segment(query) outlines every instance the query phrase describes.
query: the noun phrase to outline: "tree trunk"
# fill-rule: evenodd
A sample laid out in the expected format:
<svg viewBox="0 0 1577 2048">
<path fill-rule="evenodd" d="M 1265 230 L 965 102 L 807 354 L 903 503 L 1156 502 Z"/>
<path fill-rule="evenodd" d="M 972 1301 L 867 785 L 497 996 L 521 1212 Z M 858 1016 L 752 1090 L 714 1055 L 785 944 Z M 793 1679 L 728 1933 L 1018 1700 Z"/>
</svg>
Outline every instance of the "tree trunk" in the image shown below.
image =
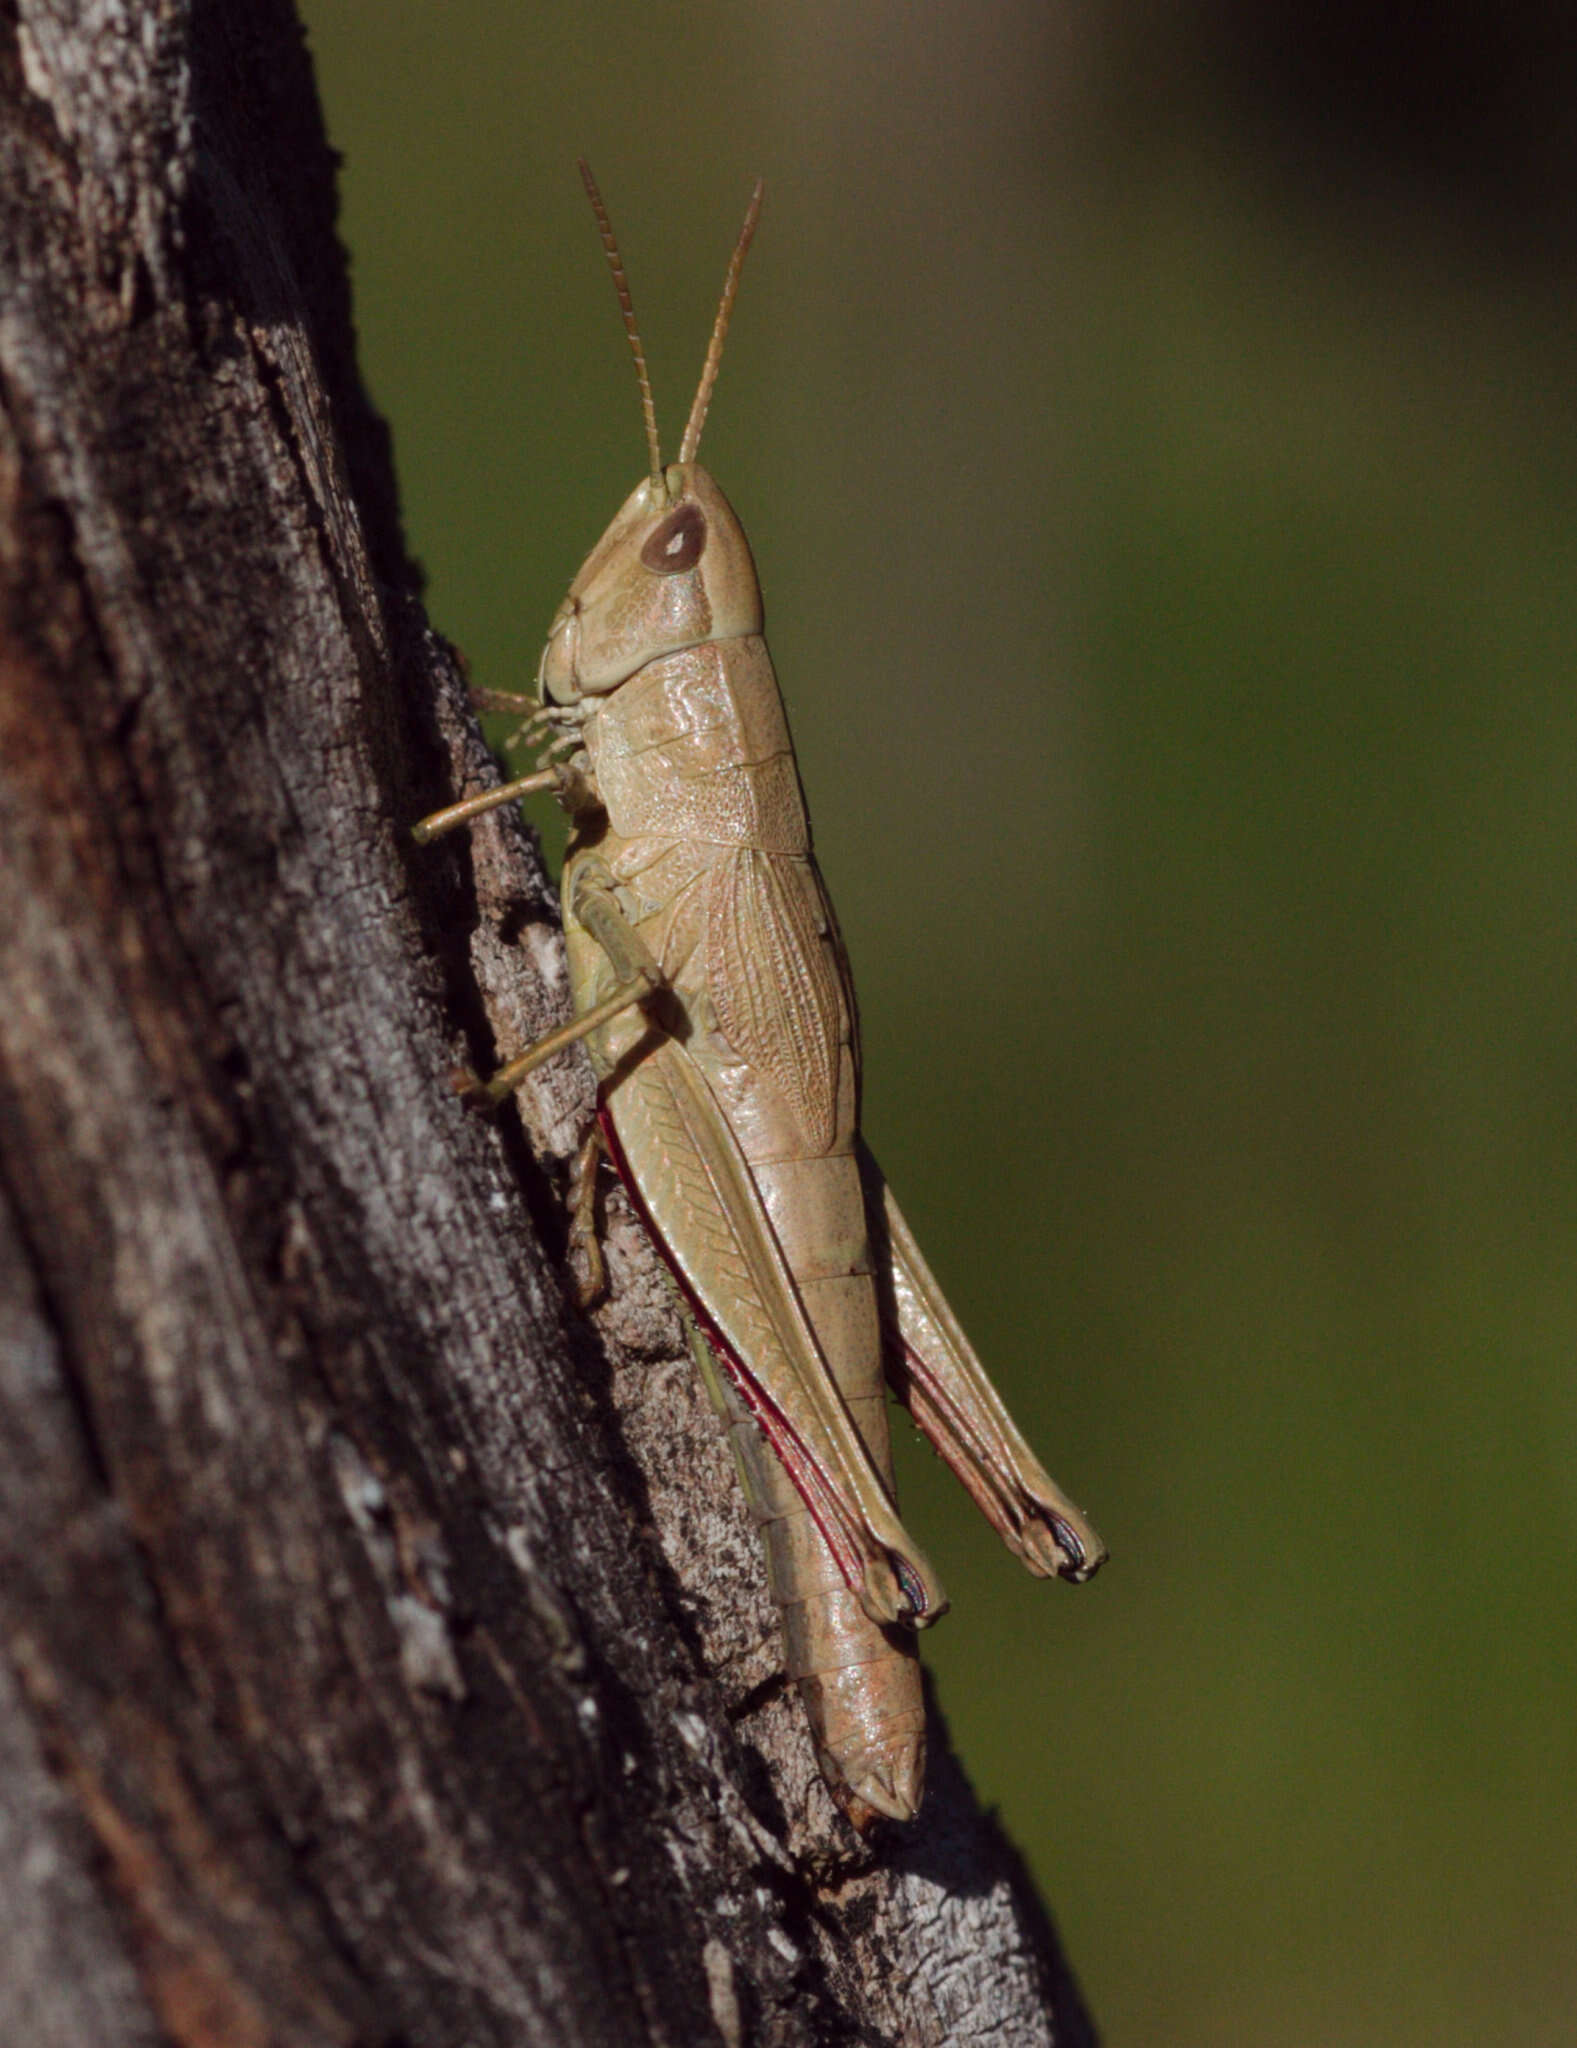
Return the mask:
<svg viewBox="0 0 1577 2048">
<path fill-rule="evenodd" d="M 358 386 L 332 171 L 301 33 L 287 0 L 5 0 L 0 9 L 0 1458 L 0 2039 L 34 2048 L 360 2043 L 1086 2043 L 1092 2037 L 1027 1878 L 934 1734 L 930 1797 L 920 1823 L 861 1846 L 820 1788 L 798 1702 L 785 1691 L 760 1557 L 658 1266 L 617 1194 L 608 1203 L 613 1299 L 590 1323 L 566 1302 L 562 1171 L 592 1102 L 580 1056 L 555 1061 L 494 1124 L 467 1117 L 445 1082 L 458 1059 L 490 1066 L 561 1015 L 567 990 L 552 894 L 530 835 L 512 814 L 425 853 L 408 839 L 413 817 L 493 777 L 450 650 L 427 629 L 400 531 L 387 437 Z"/>
</svg>

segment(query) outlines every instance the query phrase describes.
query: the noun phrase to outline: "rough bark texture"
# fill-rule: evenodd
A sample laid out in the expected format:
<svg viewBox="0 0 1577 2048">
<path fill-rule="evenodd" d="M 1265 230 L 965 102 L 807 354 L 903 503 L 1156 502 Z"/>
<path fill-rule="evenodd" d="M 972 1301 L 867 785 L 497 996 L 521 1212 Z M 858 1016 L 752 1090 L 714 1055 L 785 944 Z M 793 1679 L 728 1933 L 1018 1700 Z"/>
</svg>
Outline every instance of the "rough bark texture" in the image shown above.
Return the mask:
<svg viewBox="0 0 1577 2048">
<path fill-rule="evenodd" d="M 467 1118 L 444 1084 L 456 1058 L 490 1064 L 560 1015 L 566 988 L 551 891 L 519 820 L 495 816 L 467 842 L 417 853 L 408 822 L 491 772 L 449 650 L 426 629 L 399 529 L 388 442 L 356 383 L 346 275 L 333 230 L 333 175 L 300 31 L 286 0 L 0 0 L 0 1626 L 0 2039 L 36 2048 L 361 2043 L 1083 2043 L 1091 2038 L 1039 1903 L 935 1734 L 929 1803 L 918 1827 L 859 1846 L 819 1787 L 797 1703 L 784 1694 L 760 1559 L 664 1283 L 618 1196 L 609 1199 L 614 1299 L 592 1324 L 565 1305 L 561 1173 L 591 1101 L 585 1066 L 562 1059 L 495 1125 Z"/>
</svg>

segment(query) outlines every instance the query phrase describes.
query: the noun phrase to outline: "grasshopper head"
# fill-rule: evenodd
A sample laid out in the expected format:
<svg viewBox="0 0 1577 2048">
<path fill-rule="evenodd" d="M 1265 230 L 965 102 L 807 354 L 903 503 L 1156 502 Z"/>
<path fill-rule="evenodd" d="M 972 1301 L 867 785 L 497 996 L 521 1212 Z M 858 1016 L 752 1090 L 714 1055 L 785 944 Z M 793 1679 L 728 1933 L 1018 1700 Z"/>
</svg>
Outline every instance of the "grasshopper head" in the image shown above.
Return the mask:
<svg viewBox="0 0 1577 2048">
<path fill-rule="evenodd" d="M 694 461 L 681 461 L 642 481 L 629 496 L 575 578 L 550 627 L 537 679 L 543 700 L 563 704 L 611 691 L 654 658 L 705 642 L 761 633 L 763 621 L 761 597 L 751 552 L 738 519 L 709 473 Z"/>
<path fill-rule="evenodd" d="M 563 705 L 611 692 L 651 660 L 709 641 L 756 635 L 762 631 L 762 604 L 753 561 L 741 526 L 719 488 L 695 458 L 715 382 L 742 265 L 759 217 L 763 187 L 758 179 L 729 267 L 707 354 L 676 462 L 663 466 L 650 384 L 624 269 L 605 206 L 587 163 L 579 164 L 608 258 L 635 365 L 646 428 L 651 473 L 632 492 L 586 560 L 552 622 L 537 677 L 541 701 Z"/>
</svg>

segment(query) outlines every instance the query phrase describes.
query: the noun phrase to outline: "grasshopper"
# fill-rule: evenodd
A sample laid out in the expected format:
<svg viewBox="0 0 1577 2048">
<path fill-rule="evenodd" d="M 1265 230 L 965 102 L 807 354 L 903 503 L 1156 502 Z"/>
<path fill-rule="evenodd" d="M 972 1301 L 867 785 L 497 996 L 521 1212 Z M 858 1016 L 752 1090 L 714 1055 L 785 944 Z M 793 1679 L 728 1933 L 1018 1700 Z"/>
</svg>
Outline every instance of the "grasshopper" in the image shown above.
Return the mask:
<svg viewBox="0 0 1577 2048">
<path fill-rule="evenodd" d="M 855 1827 L 915 1816 L 924 1784 L 925 1716 L 914 1637 L 947 1607 L 938 1578 L 896 1515 L 884 1379 L 1030 1572 L 1083 1582 L 1104 1562 L 1102 1541 L 1032 1455 L 945 1301 L 859 1132 L 860 1050 L 850 967 L 813 853 L 797 766 L 763 630 L 763 599 L 739 519 L 696 455 L 763 189 L 757 183 L 733 256 L 677 461 L 663 464 L 648 373 L 622 262 L 595 179 L 581 163 L 636 364 L 650 465 L 580 569 L 549 628 L 534 697 L 484 696 L 530 712 L 511 744 L 535 735 L 541 764 L 532 773 L 437 812 L 415 827 L 421 842 L 530 791 L 554 791 L 573 827 L 561 884 L 575 1017 L 469 1091 L 477 1103 L 502 1103 L 530 1070 L 580 1040 L 599 1079 L 598 1118 L 572 1174 L 572 1243 L 590 1272 L 587 1305 L 604 1283 L 593 1208 L 599 1158 L 612 1160 L 703 1334 L 693 1346 L 731 1440 L 783 1618 L 787 1667 L 803 1695 L 825 1780 Z"/>
</svg>

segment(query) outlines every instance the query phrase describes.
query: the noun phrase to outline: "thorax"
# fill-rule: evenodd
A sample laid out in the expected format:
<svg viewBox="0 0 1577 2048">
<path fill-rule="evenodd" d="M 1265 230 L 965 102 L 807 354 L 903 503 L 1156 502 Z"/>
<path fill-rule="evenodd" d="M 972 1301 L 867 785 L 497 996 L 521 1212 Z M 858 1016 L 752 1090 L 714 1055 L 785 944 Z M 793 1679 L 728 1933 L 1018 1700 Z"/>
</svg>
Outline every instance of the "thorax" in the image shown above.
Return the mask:
<svg viewBox="0 0 1577 2048">
<path fill-rule="evenodd" d="M 624 909 L 662 968 L 684 1040 L 753 1159 L 814 1156 L 851 1146 L 858 1100 L 852 1005 L 836 930 L 811 853 L 808 824 L 780 694 L 764 640 L 753 637 L 702 644 L 650 663 L 602 701 L 584 729 L 586 750 L 607 820 L 573 845 L 565 874 L 566 928 L 577 1009 L 588 1009 L 611 989 L 607 962 L 573 917 L 574 880 L 580 861 L 595 860 L 613 877 Z M 588 1041 L 594 1062 L 604 1077 L 634 1053 L 649 1025 L 632 1011 Z"/>
<path fill-rule="evenodd" d="M 808 825 L 780 694 L 765 641 L 752 637 L 703 643 L 650 663 L 599 704 L 585 727 L 585 742 L 611 831 L 618 838 L 656 837 L 730 846 L 752 846 L 765 853 L 804 856 L 810 848 Z"/>
</svg>

